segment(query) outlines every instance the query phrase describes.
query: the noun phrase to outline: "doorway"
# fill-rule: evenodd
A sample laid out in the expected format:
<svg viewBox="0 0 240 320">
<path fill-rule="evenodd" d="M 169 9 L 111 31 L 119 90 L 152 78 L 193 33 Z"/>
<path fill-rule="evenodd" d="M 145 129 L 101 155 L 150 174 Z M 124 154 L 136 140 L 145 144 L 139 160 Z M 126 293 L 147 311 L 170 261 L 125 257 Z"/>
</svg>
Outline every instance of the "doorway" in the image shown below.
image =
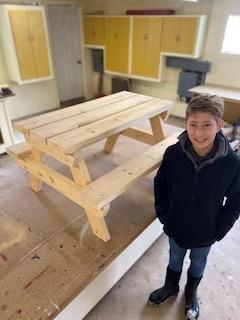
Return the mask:
<svg viewBox="0 0 240 320">
<path fill-rule="evenodd" d="M 53 57 L 54 62 L 60 102 L 62 106 L 66 106 L 75 104 L 84 101 L 83 75 L 81 55 L 81 40 L 79 22 L 79 7 L 76 5 L 49 5 L 48 7 L 50 28 L 51 34 Z"/>
</svg>

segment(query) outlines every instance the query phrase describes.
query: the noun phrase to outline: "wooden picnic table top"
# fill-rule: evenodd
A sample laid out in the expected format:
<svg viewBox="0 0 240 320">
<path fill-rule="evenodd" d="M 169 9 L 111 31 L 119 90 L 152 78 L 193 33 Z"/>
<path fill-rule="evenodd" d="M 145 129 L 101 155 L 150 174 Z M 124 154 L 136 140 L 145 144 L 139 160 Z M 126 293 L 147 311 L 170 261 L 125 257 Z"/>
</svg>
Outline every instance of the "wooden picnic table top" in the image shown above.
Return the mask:
<svg viewBox="0 0 240 320">
<path fill-rule="evenodd" d="M 64 154 L 73 154 L 82 148 L 108 137 L 118 133 L 131 126 L 140 119 L 149 119 L 166 111 L 173 107 L 173 102 L 165 100 L 125 91 L 121 92 L 66 108 L 58 110 L 16 122 L 14 125 L 16 129 L 22 132 L 29 141 L 33 144 L 47 145 L 51 149 Z"/>
</svg>

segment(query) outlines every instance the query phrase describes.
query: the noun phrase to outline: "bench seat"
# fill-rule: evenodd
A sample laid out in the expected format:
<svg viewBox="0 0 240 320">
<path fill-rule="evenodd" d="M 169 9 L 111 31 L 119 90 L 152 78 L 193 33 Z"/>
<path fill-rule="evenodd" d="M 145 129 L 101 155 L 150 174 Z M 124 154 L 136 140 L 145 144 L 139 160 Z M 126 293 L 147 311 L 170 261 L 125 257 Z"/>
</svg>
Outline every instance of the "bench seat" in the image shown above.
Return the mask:
<svg viewBox="0 0 240 320">
<path fill-rule="evenodd" d="M 137 156 L 126 161 L 125 163 L 109 172 L 103 176 L 94 181 L 79 191 L 79 196 L 84 204 L 85 202 L 86 207 L 92 207 L 98 209 L 102 209 L 107 205 L 113 200 L 125 191 L 144 176 L 145 176 L 151 172 L 159 166 L 162 160 L 165 151 L 167 147 L 177 142 L 179 133 L 174 133 L 174 134 L 166 138 L 159 143 L 151 147 L 143 153 Z"/>
<path fill-rule="evenodd" d="M 27 157 L 31 154 L 32 150 L 32 147 L 26 142 L 22 142 L 13 145 L 7 148 L 7 150 L 8 154 L 13 156 L 17 158 L 18 159 L 23 159 Z"/>
</svg>

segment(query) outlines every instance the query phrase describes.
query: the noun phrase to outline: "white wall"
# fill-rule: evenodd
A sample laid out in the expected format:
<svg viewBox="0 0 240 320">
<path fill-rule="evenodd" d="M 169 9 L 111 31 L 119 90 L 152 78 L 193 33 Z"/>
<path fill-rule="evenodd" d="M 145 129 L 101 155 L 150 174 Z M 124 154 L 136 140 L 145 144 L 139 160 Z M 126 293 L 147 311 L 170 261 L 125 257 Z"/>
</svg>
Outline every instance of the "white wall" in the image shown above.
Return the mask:
<svg viewBox="0 0 240 320">
<path fill-rule="evenodd" d="M 240 57 L 234 58 L 228 55 L 226 56 L 220 54 L 221 45 L 224 32 L 225 25 L 228 14 L 240 14 L 240 0 L 230 0 L 226 1 L 222 0 L 214 0 L 211 16 L 206 46 L 205 55 L 212 63 L 212 71 L 208 74 L 207 78 L 207 82 L 212 83 L 240 88 Z"/>
<path fill-rule="evenodd" d="M 23 85 L 17 85 L 13 82 L 9 82 L 2 52 L 2 43 L 0 43 L 0 84 L 9 84 L 16 96 L 9 98 L 7 104 L 11 119 L 16 119 L 24 116 L 33 114 L 57 108 L 59 105 L 59 100 L 56 79 L 51 80 L 43 81 L 31 84 Z M 70 0 L 39 0 L 33 1 L 29 0 L 25 0 L 24 3 L 29 3 L 30 4 L 34 2 L 41 4 L 46 5 L 50 3 L 52 4 L 56 3 L 61 4 L 67 3 L 68 4 L 75 3 L 79 3 L 79 0 L 74 1 Z M 13 4 L 23 4 L 23 1 L 19 0 L 0 0 L 0 4 L 4 4 L 8 3 Z"/>
<path fill-rule="evenodd" d="M 11 120 L 22 117 L 26 115 L 33 114 L 46 110 L 55 108 L 59 105 L 59 101 L 57 92 L 56 87 L 56 80 L 51 80 L 43 81 L 32 84 L 22 85 L 18 85 L 15 83 L 8 80 L 7 71 L 5 65 L 2 48 L 3 44 L 2 42 L 0 45 L 0 57 L 1 61 L 0 66 L 0 83 L 4 83 L 8 84 L 13 91 L 17 95 L 8 99 L 7 104 Z M 22 1 L 14 1 L 15 4 L 20 3 Z M 7 1 L 0 1 L 0 3 L 6 3 Z M 9 3 L 13 3 L 13 2 L 8 1 Z"/>
<path fill-rule="evenodd" d="M 198 2 L 186 2 L 179 0 L 150 0 L 146 1 L 142 0 L 90 0 L 92 1 L 86 0 L 81 1 L 84 12 L 89 13 L 93 13 L 99 11 L 104 11 L 105 14 L 114 14 L 118 15 L 125 14 L 126 10 L 135 9 L 172 9 L 176 10 L 176 14 L 201 14 L 208 13 L 210 7 L 211 9 L 212 0 L 198 0 Z"/>
<path fill-rule="evenodd" d="M 0 84 L 2 84 L 7 83 L 8 79 L 7 81 L 7 76 L 4 62 L 3 57 L 2 51 L 0 46 Z"/>
<path fill-rule="evenodd" d="M 16 95 L 9 98 L 7 104 L 11 120 L 12 119 L 18 119 L 26 115 L 32 115 L 41 112 L 57 108 L 59 104 L 58 96 L 56 88 L 56 83 L 53 79 L 48 81 L 42 81 L 37 83 L 22 85 L 17 85 L 11 84 L 11 88 Z"/>
</svg>

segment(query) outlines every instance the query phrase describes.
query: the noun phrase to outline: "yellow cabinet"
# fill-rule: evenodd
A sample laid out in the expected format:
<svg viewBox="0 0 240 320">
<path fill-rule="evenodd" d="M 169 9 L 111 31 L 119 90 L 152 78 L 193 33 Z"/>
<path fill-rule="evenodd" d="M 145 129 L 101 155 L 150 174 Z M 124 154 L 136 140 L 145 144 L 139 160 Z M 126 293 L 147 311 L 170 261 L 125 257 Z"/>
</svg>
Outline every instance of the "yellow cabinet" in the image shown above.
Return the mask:
<svg viewBox="0 0 240 320">
<path fill-rule="evenodd" d="M 1 6 L 1 35 L 3 42 L 3 48 L 9 76 L 10 80 L 14 81 L 20 84 L 38 81 L 52 78 L 52 71 L 48 40 L 47 36 L 44 12 L 43 7 L 13 6 Z"/>
<path fill-rule="evenodd" d="M 84 41 L 86 45 L 104 45 L 105 43 L 105 18 L 103 17 L 86 16 L 83 18 L 84 34 Z"/>
<path fill-rule="evenodd" d="M 166 68 L 165 61 L 166 55 L 179 56 L 195 58 L 200 57 L 202 45 L 204 37 L 204 30 L 206 22 L 206 16 L 203 15 L 199 16 L 117 16 L 106 16 L 102 17 L 84 16 L 84 23 L 85 45 L 89 48 L 94 48 L 98 45 L 102 45 L 104 56 L 104 72 L 107 73 L 127 76 L 127 77 L 153 81 L 159 81 L 163 80 Z"/>
<path fill-rule="evenodd" d="M 133 17 L 132 47 L 131 64 L 131 74 L 145 77 L 154 78 L 158 78 L 159 76 L 160 51 L 161 47 L 162 17 Z"/>
<path fill-rule="evenodd" d="M 9 14 L 14 41 L 20 70 L 21 78 L 24 80 L 34 78 L 42 77 L 46 77 L 50 76 L 50 67 L 48 57 L 48 53 L 43 21 L 42 11 L 16 10 L 9 10 Z"/>
<path fill-rule="evenodd" d="M 163 21 L 163 27 L 162 40 L 161 51 L 164 52 L 177 53 L 196 56 L 200 53 L 196 53 L 198 40 L 198 32 L 200 27 L 201 17 L 165 17 Z"/>
<path fill-rule="evenodd" d="M 118 73 L 128 74 L 129 54 L 129 41 L 130 21 L 130 17 L 105 17 L 106 35 L 106 44 L 105 69 L 108 71 Z"/>
</svg>

